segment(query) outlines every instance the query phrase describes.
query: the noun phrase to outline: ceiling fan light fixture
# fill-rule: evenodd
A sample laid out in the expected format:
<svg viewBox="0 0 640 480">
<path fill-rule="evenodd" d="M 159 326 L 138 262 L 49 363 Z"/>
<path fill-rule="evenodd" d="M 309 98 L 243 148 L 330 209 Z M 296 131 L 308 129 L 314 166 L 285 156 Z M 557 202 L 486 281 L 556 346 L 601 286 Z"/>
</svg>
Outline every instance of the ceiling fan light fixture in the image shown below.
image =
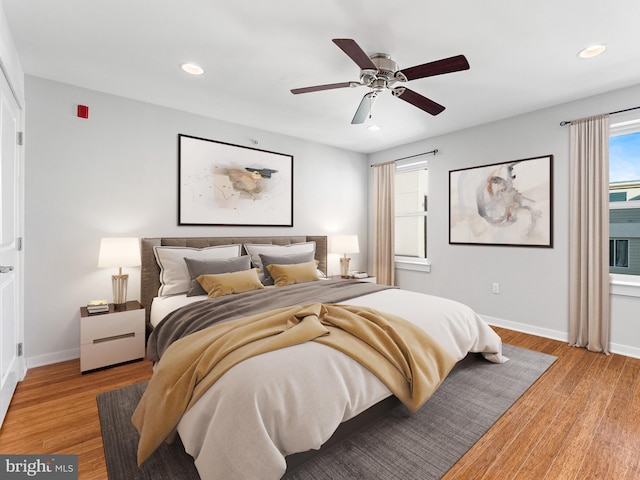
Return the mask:
<svg viewBox="0 0 640 480">
<path fill-rule="evenodd" d="M 404 70 L 400 71 L 396 62 L 392 60 L 388 54 L 378 53 L 368 56 L 353 39 L 332 39 L 335 44 L 360 68 L 360 82 L 351 81 L 291 89 L 291 94 L 298 94 L 350 87 L 363 86 L 369 88 L 370 92 L 364 95 L 350 124 L 364 124 L 367 118 L 371 119 L 371 110 L 376 97 L 386 90 L 391 90 L 393 95 L 433 116 L 437 115 L 444 111 L 445 107 L 416 92 L 403 87 L 395 87 L 396 82 L 402 82 L 456 72 L 469 69 L 469 63 L 464 55 L 458 55 L 414 66 Z"/>
<path fill-rule="evenodd" d="M 204 69 L 198 65 L 191 63 L 185 63 L 181 65 L 181 69 L 187 73 L 191 74 L 192 75 L 200 75 L 204 74 Z"/>
<path fill-rule="evenodd" d="M 578 53 L 578 57 L 583 59 L 587 59 L 595 57 L 601 54 L 605 51 L 607 47 L 602 44 L 595 44 L 584 48 Z"/>
</svg>

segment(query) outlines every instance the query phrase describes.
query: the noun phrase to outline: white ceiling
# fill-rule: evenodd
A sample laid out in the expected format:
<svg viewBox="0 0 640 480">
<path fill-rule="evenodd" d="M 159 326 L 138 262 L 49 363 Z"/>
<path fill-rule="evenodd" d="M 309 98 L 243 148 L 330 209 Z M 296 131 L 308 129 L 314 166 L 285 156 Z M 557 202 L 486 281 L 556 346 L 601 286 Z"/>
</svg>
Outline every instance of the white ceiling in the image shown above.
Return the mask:
<svg viewBox="0 0 640 480">
<path fill-rule="evenodd" d="M 563 0 L 273 0 L 1 0 L 25 73 L 348 149 L 368 153 L 444 133 L 640 83 L 640 0 Z M 463 53 L 470 63 L 470 70 L 411 81 L 405 86 L 445 106 L 446 110 L 435 118 L 384 91 L 374 107 L 372 122 L 382 126 L 380 133 L 369 132 L 364 125 L 349 124 L 366 89 L 362 87 L 292 95 L 289 89 L 358 79 L 360 69 L 330 40 L 334 38 L 353 38 L 368 55 L 377 52 L 389 53 L 401 69 Z M 609 46 L 602 56 L 589 60 L 577 59 L 577 51 L 595 42 Z M 204 66 L 207 74 L 192 78 L 178 67 L 187 60 Z"/>
</svg>

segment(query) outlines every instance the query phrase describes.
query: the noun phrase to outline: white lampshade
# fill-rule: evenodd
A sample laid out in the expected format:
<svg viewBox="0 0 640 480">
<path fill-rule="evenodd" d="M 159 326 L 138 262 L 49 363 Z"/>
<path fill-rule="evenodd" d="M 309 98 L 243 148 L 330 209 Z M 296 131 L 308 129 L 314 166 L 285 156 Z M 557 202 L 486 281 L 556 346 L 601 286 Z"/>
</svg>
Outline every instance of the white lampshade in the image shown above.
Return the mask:
<svg viewBox="0 0 640 480">
<path fill-rule="evenodd" d="M 359 253 L 359 248 L 358 239 L 357 235 L 334 235 L 331 240 L 331 253 L 347 254 L 354 253 Z"/>
<path fill-rule="evenodd" d="M 139 239 L 129 237 L 121 238 L 102 238 L 99 253 L 98 267 L 103 268 L 115 267 L 119 268 L 124 267 L 132 267 L 141 265 L 141 257 L 140 252 Z"/>
</svg>

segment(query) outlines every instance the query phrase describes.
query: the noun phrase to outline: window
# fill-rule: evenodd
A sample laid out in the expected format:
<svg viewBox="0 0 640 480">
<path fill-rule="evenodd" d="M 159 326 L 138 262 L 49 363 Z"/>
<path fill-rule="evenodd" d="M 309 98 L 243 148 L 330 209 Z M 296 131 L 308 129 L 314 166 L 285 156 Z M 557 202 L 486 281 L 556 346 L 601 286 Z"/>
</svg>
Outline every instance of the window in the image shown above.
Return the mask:
<svg viewBox="0 0 640 480">
<path fill-rule="evenodd" d="M 629 239 L 610 239 L 609 252 L 609 266 L 617 268 L 628 268 L 628 257 Z"/>
<path fill-rule="evenodd" d="M 609 205 L 610 215 L 609 271 L 613 274 L 619 274 L 640 276 L 640 120 L 633 120 L 611 125 L 609 157 L 610 171 Z"/>
<path fill-rule="evenodd" d="M 395 251 L 396 261 L 404 262 L 426 263 L 427 255 L 427 220 L 428 198 L 428 171 L 426 167 L 426 162 L 415 162 L 406 166 L 398 165 L 396 170 L 395 183 Z"/>
</svg>

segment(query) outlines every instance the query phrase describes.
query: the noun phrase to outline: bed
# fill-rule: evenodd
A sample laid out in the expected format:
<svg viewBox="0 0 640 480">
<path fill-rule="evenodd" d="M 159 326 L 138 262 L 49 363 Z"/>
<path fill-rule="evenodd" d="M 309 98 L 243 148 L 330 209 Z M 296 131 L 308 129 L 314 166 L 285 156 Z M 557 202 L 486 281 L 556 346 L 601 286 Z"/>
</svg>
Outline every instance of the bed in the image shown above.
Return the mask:
<svg viewBox="0 0 640 480">
<path fill-rule="evenodd" d="M 147 354 L 157 365 L 176 370 L 175 355 L 177 347 L 200 337 L 213 317 L 215 322 L 240 322 L 303 305 L 335 305 L 350 312 L 384 312 L 381 317 L 399 317 L 430 337 L 449 365 L 443 366 L 433 381 L 434 390 L 452 366 L 471 352 L 481 353 L 489 362 L 500 363 L 505 361 L 499 336 L 469 308 L 451 300 L 363 282 L 324 279 L 327 269 L 327 236 L 279 236 L 271 237 L 142 238 L 141 300 L 146 310 L 149 335 Z M 246 358 L 223 372 L 212 385 L 199 393 L 180 416 L 175 429 L 203 479 L 278 479 L 298 468 L 320 451 L 397 405 L 400 393 L 345 352 L 317 341 L 307 341 Z M 313 280 L 232 293 L 208 300 L 206 294 L 220 289 L 219 280 L 236 276 L 246 279 L 246 262 L 262 284 L 272 282 L 278 285 L 292 276 L 306 280 L 312 265 L 316 276 Z M 172 275 L 184 281 L 181 285 L 171 284 Z M 183 253 L 205 256 L 184 260 Z M 234 266 L 240 262 L 244 265 L 242 272 L 235 272 Z M 208 268 L 216 271 L 195 281 Z M 264 273 L 273 272 L 273 278 L 264 278 Z M 151 393 L 147 396 L 156 399 L 161 395 Z M 170 271 L 182 268 L 180 275 Z M 153 378 L 157 389 L 161 381 Z M 158 408 L 154 399 L 150 409 Z M 321 340 L 332 335 L 320 335 Z"/>
</svg>

